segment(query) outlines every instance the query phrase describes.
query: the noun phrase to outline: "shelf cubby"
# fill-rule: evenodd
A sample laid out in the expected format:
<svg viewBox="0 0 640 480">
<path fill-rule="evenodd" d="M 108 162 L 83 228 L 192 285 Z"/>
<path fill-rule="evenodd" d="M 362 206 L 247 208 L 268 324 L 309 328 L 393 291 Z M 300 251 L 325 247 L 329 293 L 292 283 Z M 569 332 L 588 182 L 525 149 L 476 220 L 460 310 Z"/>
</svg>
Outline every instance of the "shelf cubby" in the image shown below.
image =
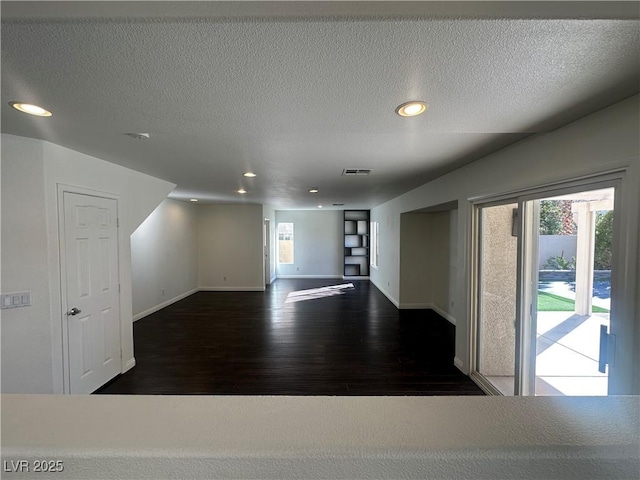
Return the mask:
<svg viewBox="0 0 640 480">
<path fill-rule="evenodd" d="M 344 246 L 347 248 L 358 248 L 362 246 L 362 240 L 361 236 L 357 235 L 345 235 L 344 239 L 345 243 Z"/>
<path fill-rule="evenodd" d="M 359 265 L 345 265 L 344 270 L 344 275 L 347 276 L 360 276 L 360 272 Z"/>
<path fill-rule="evenodd" d="M 345 221 L 344 224 L 344 234 L 347 235 L 353 235 L 358 233 L 357 230 L 357 225 L 356 221 Z"/>
</svg>

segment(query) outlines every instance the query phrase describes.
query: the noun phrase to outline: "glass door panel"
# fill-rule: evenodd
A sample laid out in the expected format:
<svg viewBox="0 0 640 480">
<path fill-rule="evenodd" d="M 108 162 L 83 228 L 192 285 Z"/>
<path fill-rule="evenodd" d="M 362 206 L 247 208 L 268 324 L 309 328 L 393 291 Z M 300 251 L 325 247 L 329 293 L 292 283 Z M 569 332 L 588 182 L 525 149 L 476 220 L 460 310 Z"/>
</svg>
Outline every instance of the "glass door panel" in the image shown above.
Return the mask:
<svg viewBox="0 0 640 480">
<path fill-rule="evenodd" d="M 531 364 L 528 371 L 535 373 L 530 378 L 529 392 L 538 395 L 608 395 L 608 375 L 601 349 L 601 328 L 608 332 L 611 304 L 611 280 L 613 232 L 614 187 L 526 201 L 525 209 L 537 213 L 527 217 L 534 224 L 525 226 L 525 231 L 530 238 L 525 243 L 533 246 L 533 253 L 523 257 L 532 264 L 523 267 L 532 273 L 531 290 L 522 295 L 533 303 L 530 307 L 529 338 L 524 340 L 533 353 L 526 357 Z M 608 338 L 604 334 L 603 342 L 606 349 Z"/>
<path fill-rule="evenodd" d="M 517 213 L 518 203 L 511 203 L 500 205 L 483 207 L 479 209 L 478 320 L 477 327 L 477 350 L 476 371 L 495 388 L 505 395 L 513 395 L 515 391 L 517 292 L 518 262 Z"/>
</svg>

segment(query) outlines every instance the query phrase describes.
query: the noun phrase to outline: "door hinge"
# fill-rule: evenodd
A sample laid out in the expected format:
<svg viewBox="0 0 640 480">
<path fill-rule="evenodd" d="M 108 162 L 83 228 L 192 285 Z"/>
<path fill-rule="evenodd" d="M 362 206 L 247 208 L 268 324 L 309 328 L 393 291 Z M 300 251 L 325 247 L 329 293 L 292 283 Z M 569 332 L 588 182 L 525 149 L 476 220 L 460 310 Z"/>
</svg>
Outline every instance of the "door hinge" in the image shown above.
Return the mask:
<svg viewBox="0 0 640 480">
<path fill-rule="evenodd" d="M 600 339 L 599 354 L 598 371 L 602 373 L 606 373 L 606 365 L 615 366 L 615 356 L 616 336 L 612 334 L 608 333 L 608 327 L 605 325 L 601 325 L 600 330 Z"/>
<path fill-rule="evenodd" d="M 121 290 L 121 285 L 119 282 L 118 287 L 118 291 L 120 294 Z"/>
<path fill-rule="evenodd" d="M 118 229 L 119 227 L 119 218 L 116 218 L 116 225 Z"/>
</svg>

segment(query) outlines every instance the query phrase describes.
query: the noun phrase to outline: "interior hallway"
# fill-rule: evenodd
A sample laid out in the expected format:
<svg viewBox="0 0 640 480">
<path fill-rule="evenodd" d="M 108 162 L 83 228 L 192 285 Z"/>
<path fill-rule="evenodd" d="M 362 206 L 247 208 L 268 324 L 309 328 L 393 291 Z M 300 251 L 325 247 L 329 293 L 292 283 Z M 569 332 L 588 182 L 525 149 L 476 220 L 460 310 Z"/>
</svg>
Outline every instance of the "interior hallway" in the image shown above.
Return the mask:
<svg viewBox="0 0 640 480">
<path fill-rule="evenodd" d="M 480 388 L 453 366 L 455 326 L 430 310 L 398 310 L 370 281 L 343 281 L 339 279 L 280 279 L 268 287 L 266 292 L 200 292 L 134 323 L 136 367 L 101 389 L 96 393 L 112 394 L 274 395 L 484 395 Z M 330 285 L 343 285 L 343 288 L 317 290 Z"/>
</svg>

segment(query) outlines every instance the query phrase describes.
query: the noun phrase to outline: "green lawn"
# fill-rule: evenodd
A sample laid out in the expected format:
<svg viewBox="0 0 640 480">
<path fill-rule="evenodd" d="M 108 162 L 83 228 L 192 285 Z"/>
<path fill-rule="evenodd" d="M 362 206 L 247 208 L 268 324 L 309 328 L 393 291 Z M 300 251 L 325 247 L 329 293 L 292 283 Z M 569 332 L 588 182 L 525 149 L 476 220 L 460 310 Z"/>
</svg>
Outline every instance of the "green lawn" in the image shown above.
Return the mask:
<svg viewBox="0 0 640 480">
<path fill-rule="evenodd" d="M 575 303 L 574 300 L 548 293 L 539 291 L 538 294 L 538 311 L 573 311 L 575 307 Z M 593 305 L 593 313 L 608 313 L 609 310 L 599 307 Z"/>
</svg>

